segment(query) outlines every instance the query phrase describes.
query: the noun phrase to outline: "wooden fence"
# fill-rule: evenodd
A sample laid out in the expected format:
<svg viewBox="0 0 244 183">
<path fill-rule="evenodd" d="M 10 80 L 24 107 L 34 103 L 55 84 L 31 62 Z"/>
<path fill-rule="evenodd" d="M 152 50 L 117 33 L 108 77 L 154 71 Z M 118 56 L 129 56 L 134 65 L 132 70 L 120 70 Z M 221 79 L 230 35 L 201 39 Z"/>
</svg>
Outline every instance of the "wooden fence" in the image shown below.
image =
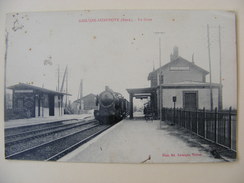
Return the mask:
<svg viewBox="0 0 244 183">
<path fill-rule="evenodd" d="M 216 107 L 215 110 L 211 111 L 203 109 L 204 110 L 187 110 L 176 108 L 162 108 L 162 120 L 170 122 L 174 124 L 185 128 L 191 131 L 201 137 L 214 143 L 218 144 L 234 151 L 236 151 L 236 142 L 237 110 L 232 110 L 230 106 L 229 110 L 224 110 L 218 111 Z"/>
</svg>

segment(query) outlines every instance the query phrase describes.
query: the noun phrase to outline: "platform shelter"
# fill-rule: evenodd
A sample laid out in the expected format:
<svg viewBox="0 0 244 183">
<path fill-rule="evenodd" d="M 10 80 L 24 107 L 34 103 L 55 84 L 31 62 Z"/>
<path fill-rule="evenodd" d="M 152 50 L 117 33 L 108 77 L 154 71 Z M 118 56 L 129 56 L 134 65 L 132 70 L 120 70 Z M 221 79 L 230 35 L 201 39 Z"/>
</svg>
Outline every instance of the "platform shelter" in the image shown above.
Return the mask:
<svg viewBox="0 0 244 183">
<path fill-rule="evenodd" d="M 66 95 L 71 95 L 65 93 L 51 90 L 31 85 L 23 83 L 22 83 L 17 84 L 12 86 L 7 87 L 12 90 L 13 114 L 15 119 L 22 118 L 40 117 L 57 116 L 62 116 L 64 113 L 63 96 Z"/>
<path fill-rule="evenodd" d="M 149 97 L 150 99 L 149 106 L 156 117 L 157 115 L 157 103 L 156 88 L 151 87 L 149 88 L 141 88 L 127 89 L 128 94 L 129 92 L 130 100 L 130 117 L 132 120 L 133 116 L 133 98 L 140 99 L 145 99 Z"/>
</svg>

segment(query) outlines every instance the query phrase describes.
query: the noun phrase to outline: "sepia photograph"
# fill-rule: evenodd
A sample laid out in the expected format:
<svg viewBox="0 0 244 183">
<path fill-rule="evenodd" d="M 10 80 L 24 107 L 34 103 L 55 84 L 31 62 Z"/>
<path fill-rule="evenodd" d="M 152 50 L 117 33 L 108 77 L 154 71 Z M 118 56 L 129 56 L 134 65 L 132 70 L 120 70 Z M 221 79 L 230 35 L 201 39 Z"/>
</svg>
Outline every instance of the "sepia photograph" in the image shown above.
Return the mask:
<svg viewBox="0 0 244 183">
<path fill-rule="evenodd" d="M 81 11 L 32 12 L 21 12 L 6 14 L 5 44 L 6 48 L 4 74 L 4 143 L 5 159 L 9 161 L 16 160 L 49 161 L 87 163 L 209 163 L 232 162 L 237 161 L 237 133 L 238 129 L 237 112 L 237 62 L 236 39 L 236 14 L 230 11 L 187 10 L 83 10 Z"/>
</svg>

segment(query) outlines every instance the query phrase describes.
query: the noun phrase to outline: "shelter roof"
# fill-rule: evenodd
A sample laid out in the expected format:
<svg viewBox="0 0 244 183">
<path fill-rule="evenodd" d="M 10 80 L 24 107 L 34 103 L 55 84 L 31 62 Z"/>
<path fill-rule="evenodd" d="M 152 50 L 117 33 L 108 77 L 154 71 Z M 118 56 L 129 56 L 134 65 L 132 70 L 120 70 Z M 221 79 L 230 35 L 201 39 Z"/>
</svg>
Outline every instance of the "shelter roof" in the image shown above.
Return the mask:
<svg viewBox="0 0 244 183">
<path fill-rule="evenodd" d="M 128 93 L 134 94 L 137 93 L 135 94 L 140 94 L 141 93 L 142 94 L 147 93 L 151 93 L 156 91 L 156 88 L 152 87 L 147 87 L 149 88 L 136 88 L 126 89 Z"/>
<path fill-rule="evenodd" d="M 48 89 L 35 86 L 23 83 L 20 83 L 18 84 L 7 87 L 8 89 L 17 90 L 34 90 L 39 91 L 45 93 L 51 94 L 62 95 L 72 95 L 67 93 L 55 91 L 54 90 L 50 90 Z"/>
</svg>

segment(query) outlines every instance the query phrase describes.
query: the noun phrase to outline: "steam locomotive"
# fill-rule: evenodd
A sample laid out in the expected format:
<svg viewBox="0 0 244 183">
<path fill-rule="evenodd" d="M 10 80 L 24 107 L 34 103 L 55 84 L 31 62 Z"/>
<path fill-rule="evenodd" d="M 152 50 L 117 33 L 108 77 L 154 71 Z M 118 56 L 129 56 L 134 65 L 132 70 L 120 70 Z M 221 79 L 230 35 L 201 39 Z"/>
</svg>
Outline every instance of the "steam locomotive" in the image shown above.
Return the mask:
<svg viewBox="0 0 244 183">
<path fill-rule="evenodd" d="M 120 121 L 125 118 L 128 114 L 129 108 L 129 103 L 120 93 L 116 92 L 115 92 L 108 87 L 106 85 L 105 89 L 106 90 L 102 92 L 97 96 L 96 103 L 97 107 L 98 105 L 98 110 L 94 110 L 94 113 L 95 119 L 99 121 L 101 125 L 102 124 L 114 124 Z"/>
</svg>

